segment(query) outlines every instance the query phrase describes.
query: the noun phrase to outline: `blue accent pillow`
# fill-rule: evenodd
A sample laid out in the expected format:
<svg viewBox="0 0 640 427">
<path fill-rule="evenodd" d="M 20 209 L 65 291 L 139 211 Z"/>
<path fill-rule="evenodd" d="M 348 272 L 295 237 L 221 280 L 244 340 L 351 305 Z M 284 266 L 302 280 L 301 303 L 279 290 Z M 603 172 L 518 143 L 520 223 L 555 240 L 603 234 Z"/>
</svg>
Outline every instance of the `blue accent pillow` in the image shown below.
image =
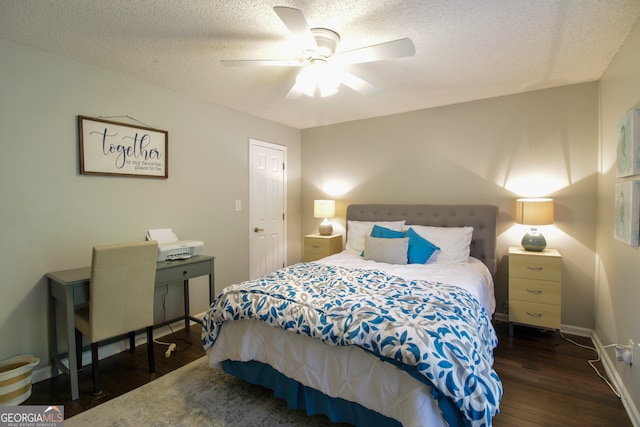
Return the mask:
<svg viewBox="0 0 640 427">
<path fill-rule="evenodd" d="M 387 228 L 374 224 L 370 236 L 378 238 L 401 238 L 406 237 L 402 231 L 398 231 Z"/>
<path fill-rule="evenodd" d="M 422 237 L 410 227 L 408 230 L 404 232 L 404 236 L 409 237 L 408 260 L 409 264 L 417 263 L 422 264 L 426 263 L 428 259 L 432 256 L 435 251 L 441 249 Z"/>
</svg>

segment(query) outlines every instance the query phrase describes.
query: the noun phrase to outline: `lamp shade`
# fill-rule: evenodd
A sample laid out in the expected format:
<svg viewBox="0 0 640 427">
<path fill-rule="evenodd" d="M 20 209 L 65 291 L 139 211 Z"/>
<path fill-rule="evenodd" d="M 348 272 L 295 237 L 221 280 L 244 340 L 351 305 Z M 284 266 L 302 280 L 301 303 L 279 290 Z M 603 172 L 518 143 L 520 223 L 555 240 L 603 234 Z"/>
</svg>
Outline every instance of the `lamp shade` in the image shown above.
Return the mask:
<svg viewBox="0 0 640 427">
<path fill-rule="evenodd" d="M 314 217 L 317 218 L 323 218 L 323 219 L 335 217 L 335 200 L 314 200 Z"/>
<path fill-rule="evenodd" d="M 554 210 L 553 207 L 553 199 L 549 198 L 522 198 L 516 200 L 516 222 L 520 224 L 531 225 L 548 225 L 553 223 Z"/>
<path fill-rule="evenodd" d="M 333 227 L 326 218 L 333 218 L 335 215 L 335 200 L 314 200 L 314 218 L 323 218 L 323 220 L 319 227 L 319 235 L 332 235 L 333 231 Z"/>
<path fill-rule="evenodd" d="M 553 199 L 547 198 L 523 198 L 516 201 L 516 217 L 515 219 L 517 223 L 531 226 L 530 231 L 524 235 L 521 243 L 524 249 L 530 251 L 543 251 L 546 247 L 546 241 L 543 235 L 539 232 L 535 226 L 540 225 L 547 225 L 553 223 Z"/>
</svg>

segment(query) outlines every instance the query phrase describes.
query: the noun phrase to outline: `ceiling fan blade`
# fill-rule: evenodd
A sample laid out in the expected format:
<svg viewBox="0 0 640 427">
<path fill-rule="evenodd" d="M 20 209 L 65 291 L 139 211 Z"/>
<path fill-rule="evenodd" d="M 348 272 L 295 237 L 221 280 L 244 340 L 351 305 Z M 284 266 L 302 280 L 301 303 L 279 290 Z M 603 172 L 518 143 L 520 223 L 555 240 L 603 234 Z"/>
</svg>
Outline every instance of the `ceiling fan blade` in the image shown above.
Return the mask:
<svg viewBox="0 0 640 427">
<path fill-rule="evenodd" d="M 316 50 L 318 47 L 308 24 L 303 14 L 300 10 L 291 7 L 275 6 L 274 10 L 288 29 L 295 37 L 301 41 L 305 50 Z"/>
<path fill-rule="evenodd" d="M 351 73 L 343 70 L 335 70 L 336 73 L 341 83 L 360 93 L 360 94 L 369 96 L 379 93 L 379 89 L 370 83 Z"/>
<path fill-rule="evenodd" d="M 354 64 L 378 61 L 396 58 L 406 57 L 415 55 L 415 47 L 411 39 L 407 38 L 392 41 L 356 49 L 349 51 L 337 53 L 332 57 L 335 61 L 341 64 Z"/>
<path fill-rule="evenodd" d="M 293 100 L 298 99 L 303 95 L 303 91 L 301 90 L 300 85 L 296 82 L 291 89 L 285 97 L 285 99 L 289 100 Z"/>
<path fill-rule="evenodd" d="M 276 66 L 293 67 L 297 67 L 302 66 L 304 62 L 293 60 L 220 60 L 221 64 L 225 66 Z"/>
</svg>

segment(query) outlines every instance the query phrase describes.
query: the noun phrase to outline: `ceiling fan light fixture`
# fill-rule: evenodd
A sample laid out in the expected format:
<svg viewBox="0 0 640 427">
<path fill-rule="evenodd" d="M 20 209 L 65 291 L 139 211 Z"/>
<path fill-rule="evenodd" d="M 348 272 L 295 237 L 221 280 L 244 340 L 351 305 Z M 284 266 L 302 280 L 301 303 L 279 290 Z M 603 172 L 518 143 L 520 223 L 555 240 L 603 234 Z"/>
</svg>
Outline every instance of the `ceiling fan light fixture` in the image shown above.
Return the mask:
<svg viewBox="0 0 640 427">
<path fill-rule="evenodd" d="M 317 48 L 306 53 L 311 57 L 309 58 L 327 58 L 335 53 L 337 45 L 340 40 L 339 34 L 332 30 L 325 28 L 312 28 L 310 30 L 317 44 Z"/>
<path fill-rule="evenodd" d="M 318 82 L 321 97 L 325 97 L 333 95 L 338 91 L 339 82 L 337 82 L 325 79 Z"/>
<path fill-rule="evenodd" d="M 318 87 L 320 91 L 321 97 L 326 97 L 337 93 L 339 87 L 341 83 L 340 77 L 334 67 L 329 64 L 326 64 L 318 75 Z"/>
<path fill-rule="evenodd" d="M 309 64 L 302 69 L 296 78 L 296 87 L 298 91 L 310 97 L 314 96 L 317 89 L 322 97 L 326 97 L 336 93 L 340 84 L 339 76 L 329 64 L 323 59 L 312 59 Z"/>
<path fill-rule="evenodd" d="M 318 78 L 316 74 L 316 68 L 313 63 L 309 65 L 304 67 L 298 74 L 296 78 L 296 85 L 299 91 L 308 96 L 313 97 L 315 93 Z"/>
</svg>

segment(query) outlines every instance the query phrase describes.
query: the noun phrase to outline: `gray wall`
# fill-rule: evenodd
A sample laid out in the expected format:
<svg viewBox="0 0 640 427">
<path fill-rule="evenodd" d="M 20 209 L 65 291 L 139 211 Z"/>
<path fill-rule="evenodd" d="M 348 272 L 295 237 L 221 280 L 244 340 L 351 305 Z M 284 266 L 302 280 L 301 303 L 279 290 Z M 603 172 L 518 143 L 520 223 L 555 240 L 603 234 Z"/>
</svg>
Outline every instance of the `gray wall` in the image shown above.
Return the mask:
<svg viewBox="0 0 640 427">
<path fill-rule="evenodd" d="M 601 111 L 601 123 L 598 191 L 597 274 L 598 280 L 595 330 L 603 345 L 615 343 L 628 344 L 629 338 L 640 343 L 640 282 L 640 248 L 631 247 L 613 238 L 615 184 L 634 178 L 616 179 L 617 123 L 631 107 L 640 108 L 640 27 L 638 23 L 608 68 L 601 80 L 600 87 Z M 614 364 L 617 372 L 632 397 L 635 408 L 640 408 L 640 351 L 636 346 L 634 365 L 629 367 L 621 363 Z M 613 349 L 608 349 L 610 356 L 615 361 Z M 640 419 L 636 410 L 635 414 L 636 420 Z"/>
<path fill-rule="evenodd" d="M 42 359 L 41 367 L 47 364 L 46 302 L 47 294 L 46 272 L 90 265 L 91 247 L 96 244 L 144 240 L 148 228 L 172 227 L 180 238 L 204 240 L 203 253 L 216 256 L 216 288 L 248 279 L 248 206 L 248 139 L 253 138 L 288 146 L 288 263 L 300 260 L 300 131 L 181 95 L 100 69 L 71 61 L 0 39 L 2 74 L 0 81 L 0 304 L 0 360 L 19 354 L 32 354 Z M 80 175 L 76 115 L 101 116 L 128 115 L 153 127 L 169 131 L 169 179 L 160 179 Z M 207 282 L 205 278 L 193 280 L 191 304 L 193 313 L 203 312 L 208 304 Z M 180 286 L 169 286 L 169 317 L 180 305 Z M 235 200 L 242 200 L 243 211 L 235 212 Z M 115 119 L 124 123 L 136 124 L 128 119 Z M 155 310 L 161 316 L 161 306 Z"/>
<path fill-rule="evenodd" d="M 563 256 L 562 324 L 590 329 L 594 326 L 595 243 L 598 122 L 598 85 L 594 82 L 376 118 L 303 130 L 302 172 L 302 234 L 315 232 L 319 221 L 312 217 L 313 199 L 334 197 L 337 201 L 336 231 L 343 226 L 346 205 L 353 202 L 424 203 L 442 204 L 473 203 L 497 204 L 500 211 L 498 246 L 499 267 L 496 279 L 497 311 L 504 312 L 504 304 L 507 300 L 507 254 L 509 246 L 518 246 L 526 228 L 514 223 L 515 199 L 521 196 L 552 196 L 555 201 L 555 222 L 553 226 L 540 227 L 550 247 L 558 249 Z M 343 187 L 344 194 L 335 195 L 332 188 Z"/>
</svg>

